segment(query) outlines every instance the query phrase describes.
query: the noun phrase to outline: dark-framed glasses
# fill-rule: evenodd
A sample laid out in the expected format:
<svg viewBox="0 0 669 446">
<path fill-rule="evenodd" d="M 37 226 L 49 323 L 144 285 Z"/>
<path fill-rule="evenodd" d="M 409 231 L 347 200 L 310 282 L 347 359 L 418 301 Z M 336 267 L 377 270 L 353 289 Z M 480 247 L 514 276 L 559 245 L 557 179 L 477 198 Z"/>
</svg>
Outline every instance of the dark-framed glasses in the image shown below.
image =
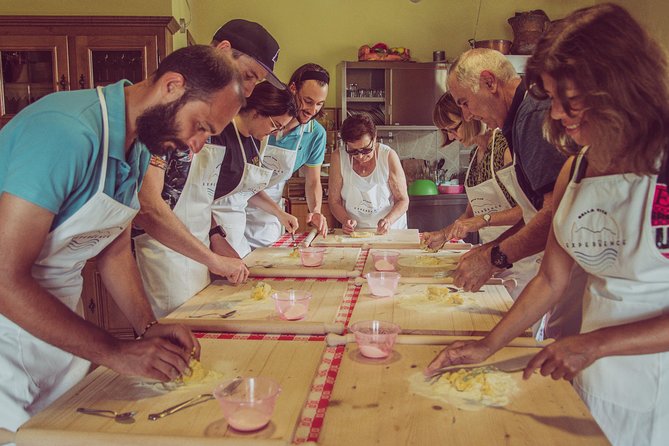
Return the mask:
<svg viewBox="0 0 669 446">
<path fill-rule="evenodd" d="M 450 128 L 446 127 L 443 129 L 446 133 L 455 137 L 459 136 L 457 134 L 457 133 L 463 122 L 463 120 L 462 120 L 454 127 Z"/>
<path fill-rule="evenodd" d="M 348 154 L 352 156 L 359 155 L 366 155 L 370 153 L 374 150 L 375 140 L 373 139 L 368 146 L 362 148 L 356 149 L 351 149 L 345 142 L 345 149 L 347 153 Z"/>
<path fill-rule="evenodd" d="M 272 133 L 277 132 L 284 130 L 285 126 L 286 125 L 280 125 L 274 121 L 274 119 L 270 116 L 268 116 L 272 126 Z"/>
</svg>

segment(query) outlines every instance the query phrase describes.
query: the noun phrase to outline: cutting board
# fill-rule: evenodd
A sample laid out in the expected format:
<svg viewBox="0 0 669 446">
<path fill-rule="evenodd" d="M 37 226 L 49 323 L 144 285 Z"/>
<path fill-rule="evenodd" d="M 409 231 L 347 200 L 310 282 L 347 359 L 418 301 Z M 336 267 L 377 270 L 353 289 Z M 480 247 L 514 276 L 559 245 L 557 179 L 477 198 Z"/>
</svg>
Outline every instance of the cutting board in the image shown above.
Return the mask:
<svg viewBox="0 0 669 446">
<path fill-rule="evenodd" d="M 318 441 L 323 446 L 380 444 L 387 445 L 532 445 L 552 446 L 601 445 L 609 444 L 585 406 L 567 381 L 556 381 L 536 373 L 527 381 L 522 381 L 522 371 L 511 374 L 519 389 L 506 407 L 487 407 L 477 411 L 461 410 L 443 401 L 411 393 L 408 378 L 422 370 L 443 347 L 438 346 L 420 345 L 396 345 L 394 355 L 385 360 L 371 360 L 362 358 L 355 344 L 349 344 L 345 350 Z M 536 348 L 507 347 L 491 357 L 491 361 L 538 353 Z"/>
<path fill-rule="evenodd" d="M 165 390 L 158 384 L 145 381 L 140 378 L 124 377 L 101 366 L 50 406 L 23 425 L 18 432 L 17 445 L 126 445 L 131 444 L 152 445 L 247 444 L 244 440 L 266 444 L 289 444 L 323 352 L 325 343 L 309 341 L 269 341 L 202 339 L 201 361 L 204 367 L 228 376 L 267 376 L 280 383 L 282 391 L 278 398 L 272 420 L 268 426 L 258 432 L 243 434 L 229 430 L 216 400 L 212 400 L 186 409 L 155 421 L 147 420 L 148 413 L 158 412 L 202 393 L 212 392 L 215 383 L 183 386 L 170 391 Z M 112 419 L 76 413 L 76 407 L 110 409 L 120 412 L 134 410 L 138 412 L 134 424 L 119 424 Z"/>
<path fill-rule="evenodd" d="M 360 238 L 354 238 L 344 234 L 342 229 L 338 228 L 324 238 L 319 233 L 310 246 L 333 246 L 340 247 L 349 246 L 367 248 L 420 248 L 420 237 L 417 229 L 390 229 L 385 235 L 374 235 L 370 237 Z M 360 229 L 359 232 L 375 232 L 376 229 Z"/>
<path fill-rule="evenodd" d="M 250 280 L 241 286 L 234 286 L 225 281 L 216 281 L 187 301 L 164 319 L 166 321 L 185 324 L 199 331 L 271 333 L 321 334 L 343 330 L 343 326 L 333 323 L 347 289 L 347 282 L 342 280 L 265 279 L 263 280 Z M 274 301 L 269 297 L 259 301 L 251 299 L 252 288 L 259 282 L 264 282 L 270 285 L 273 290 L 282 291 L 293 289 L 310 291 L 312 295 L 307 316 L 303 320 L 293 321 L 281 320 L 275 310 Z M 225 313 L 232 310 L 238 310 L 232 317 L 224 319 L 214 316 L 195 318 L 191 317 L 212 313 Z"/>
<path fill-rule="evenodd" d="M 391 321 L 399 325 L 404 333 L 458 335 L 483 335 L 491 331 L 509 309 L 513 302 L 506 288 L 500 285 L 484 285 L 479 292 L 458 292 L 464 301 L 462 305 L 454 306 L 442 304 L 416 304 L 422 300 L 419 296 L 424 295 L 430 286 L 442 288 L 448 285 L 426 284 L 410 284 L 400 283 L 394 297 L 379 298 L 372 296 L 366 283 L 362 286 L 349 323 L 364 320 L 378 320 Z"/>
<path fill-rule="evenodd" d="M 302 265 L 299 255 L 292 258 L 293 248 L 270 248 L 259 248 L 253 251 L 244 258 L 244 262 L 249 268 L 251 276 L 262 277 L 300 277 L 323 278 L 337 278 L 356 277 L 361 274 L 355 268 L 360 252 L 360 248 L 341 248 L 327 247 L 324 256 L 323 264 L 317 267 L 306 267 Z"/>
<path fill-rule="evenodd" d="M 397 264 L 397 270 L 403 278 L 435 277 L 436 274 L 439 277 L 449 277 L 452 271 L 456 268 L 458 260 L 467 250 L 443 250 L 436 253 L 427 252 L 421 249 L 401 249 L 396 251 L 400 254 Z M 383 249 L 370 249 L 363 270 L 363 275 L 371 271 L 375 271 L 373 253 Z M 445 264 L 441 266 L 436 266 L 428 265 L 422 266 L 418 264 L 418 259 L 437 259 Z"/>
</svg>

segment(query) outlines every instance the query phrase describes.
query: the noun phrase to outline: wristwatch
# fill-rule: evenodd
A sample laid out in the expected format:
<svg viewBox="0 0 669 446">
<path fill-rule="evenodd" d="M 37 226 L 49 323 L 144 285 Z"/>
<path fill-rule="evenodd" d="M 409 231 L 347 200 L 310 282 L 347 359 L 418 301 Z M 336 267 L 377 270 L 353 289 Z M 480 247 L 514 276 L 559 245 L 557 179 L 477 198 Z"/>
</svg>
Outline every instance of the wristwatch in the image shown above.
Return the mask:
<svg viewBox="0 0 669 446">
<path fill-rule="evenodd" d="M 486 227 L 487 226 L 490 226 L 491 222 L 491 215 L 488 213 L 484 214 L 483 213 L 482 217 L 485 222 Z"/>
<path fill-rule="evenodd" d="M 491 262 L 493 266 L 500 268 L 507 269 L 511 268 L 514 265 L 508 261 L 506 254 L 503 253 L 500 248 L 498 244 L 492 247 L 491 254 Z"/>
<path fill-rule="evenodd" d="M 224 238 L 226 238 L 226 233 L 223 228 L 219 225 L 218 225 L 214 227 L 209 231 L 209 237 L 213 237 L 212 236 L 217 234 Z"/>
</svg>

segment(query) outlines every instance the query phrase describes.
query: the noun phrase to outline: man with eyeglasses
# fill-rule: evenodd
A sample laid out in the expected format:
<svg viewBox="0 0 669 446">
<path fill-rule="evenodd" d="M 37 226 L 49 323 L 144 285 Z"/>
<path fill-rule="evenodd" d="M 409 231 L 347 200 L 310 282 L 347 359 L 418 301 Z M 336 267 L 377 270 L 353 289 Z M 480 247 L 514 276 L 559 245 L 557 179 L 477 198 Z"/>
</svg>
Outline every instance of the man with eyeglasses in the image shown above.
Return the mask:
<svg viewBox="0 0 669 446">
<path fill-rule="evenodd" d="M 513 164 L 497 171 L 497 176 L 523 211 L 523 219 L 495 240 L 474 249 L 461 259 L 454 275 L 456 285 L 463 287 L 466 291 L 479 289 L 495 272 L 511 268 L 514 262 L 542 252 L 545 248 L 552 219 L 552 189 L 566 158 L 544 139 L 542 131 L 543 123 L 550 108 L 550 101 L 539 101 L 526 94 L 526 86 L 507 58 L 497 51 L 486 49 L 472 49 L 459 56 L 449 69 L 448 87 L 466 120 L 476 119 L 482 121 L 490 128 L 500 128 L 509 144 L 514 158 Z M 570 284 L 561 301 L 549 315 L 545 328 L 546 336 L 556 338 L 579 333 L 581 321 L 581 299 L 585 283 L 585 273 L 577 265 L 571 272 Z"/>
<path fill-rule="evenodd" d="M 220 166 L 225 155 L 225 147 L 208 143 L 196 157 L 188 150 L 178 151 L 167 157 L 152 157 L 140 194 L 141 209 L 134 225 L 144 231 L 134 237 L 136 257 L 147 293 L 157 316 L 161 317 L 198 292 L 210 283 L 210 271 L 236 284 L 244 282 L 248 276 L 248 270 L 237 254 L 222 237 L 223 231 L 216 227 L 212 231 L 211 208 Z M 242 77 L 244 96 L 249 97 L 257 83 L 265 79 L 277 88 L 285 89 L 285 85 L 274 75 L 273 68 L 279 53 L 279 45 L 269 32 L 258 23 L 237 19 L 220 26 L 210 44 L 233 58 Z M 207 123 L 198 121 L 190 124 L 201 131 L 207 131 Z M 218 240 L 210 245 L 210 237 Z"/>
<path fill-rule="evenodd" d="M 312 62 L 298 68 L 291 76 L 288 87 L 295 97 L 298 107 L 297 116 L 281 131 L 271 136 L 263 153 L 263 162 L 274 170 L 269 186 L 265 191 L 277 202 L 281 201 L 286 181 L 297 171 L 301 169 L 305 178 L 305 193 L 309 212 L 306 223 L 313 225 L 323 236 L 327 234 L 328 226 L 326 218 L 321 213 L 323 194 L 320 173 L 325 154 L 326 136 L 325 128 L 314 119 L 321 116 L 329 86 L 329 73 L 322 67 Z M 281 235 L 281 224 L 275 217 L 250 204 L 247 208 L 246 239 L 252 248 L 272 245 Z"/>
</svg>

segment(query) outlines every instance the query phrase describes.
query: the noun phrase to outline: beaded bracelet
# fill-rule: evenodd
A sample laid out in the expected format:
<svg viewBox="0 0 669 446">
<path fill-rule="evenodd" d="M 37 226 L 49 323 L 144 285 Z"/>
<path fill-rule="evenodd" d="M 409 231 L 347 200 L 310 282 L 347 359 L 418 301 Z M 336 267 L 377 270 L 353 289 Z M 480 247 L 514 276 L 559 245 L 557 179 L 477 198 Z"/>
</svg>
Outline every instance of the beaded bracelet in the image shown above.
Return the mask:
<svg viewBox="0 0 669 446">
<path fill-rule="evenodd" d="M 159 323 L 158 322 L 157 320 L 153 320 L 148 323 L 147 324 L 144 329 L 143 332 L 136 337 L 137 340 L 143 339 L 143 338 L 149 329 L 155 325 Z"/>
</svg>

